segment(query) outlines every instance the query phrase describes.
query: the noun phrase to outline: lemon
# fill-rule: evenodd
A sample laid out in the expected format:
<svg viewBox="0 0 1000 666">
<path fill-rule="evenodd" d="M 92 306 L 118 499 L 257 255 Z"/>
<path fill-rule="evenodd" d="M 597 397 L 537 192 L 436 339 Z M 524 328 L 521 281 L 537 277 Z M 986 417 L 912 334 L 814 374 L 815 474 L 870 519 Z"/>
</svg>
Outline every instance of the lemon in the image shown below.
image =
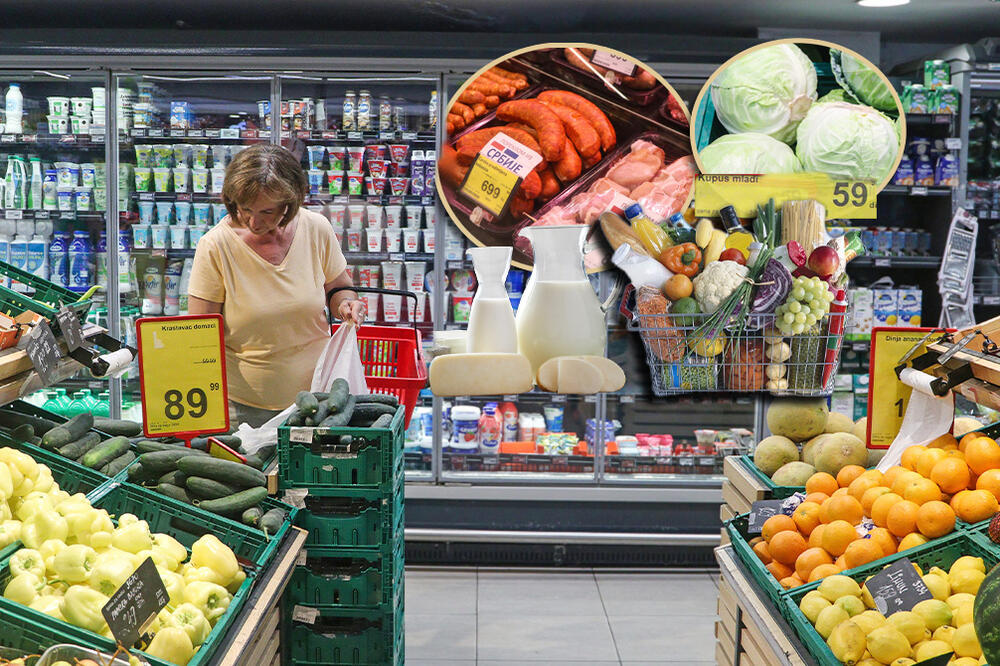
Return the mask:
<svg viewBox="0 0 1000 666">
<path fill-rule="evenodd" d="M 952 625 L 956 627 L 961 627 L 973 622 L 974 603 L 967 603 L 953 611 Z"/>
<path fill-rule="evenodd" d="M 974 603 L 975 599 L 975 595 L 967 593 L 960 593 L 956 594 L 953 594 L 947 598 L 946 602 L 953 610 L 957 610 L 960 607 L 968 603 Z"/>
<path fill-rule="evenodd" d="M 950 585 L 947 579 L 947 574 L 941 575 L 933 573 L 929 573 L 924 575 L 922 579 L 934 598 L 944 602 L 951 594 Z"/>
<path fill-rule="evenodd" d="M 907 657 L 903 657 L 893 661 L 890 666 L 912 666 L 917 663 L 911 658 Z"/>
<path fill-rule="evenodd" d="M 957 656 L 977 659 L 982 656 L 982 651 L 973 623 L 966 623 L 955 630 L 952 642 L 952 646 Z"/>
<path fill-rule="evenodd" d="M 870 633 L 867 638 L 867 647 L 873 658 L 884 664 L 891 664 L 896 660 L 911 655 L 911 646 L 906 637 L 897 629 L 889 624 Z"/>
<path fill-rule="evenodd" d="M 887 624 L 900 631 L 912 646 L 923 639 L 927 630 L 925 622 L 921 616 L 911 611 L 900 611 L 887 618 Z"/>
<path fill-rule="evenodd" d="M 948 573 L 939 567 L 934 566 L 929 569 L 927 573 L 930 574 L 938 575 L 946 579 L 947 579 Z"/>
<path fill-rule="evenodd" d="M 804 615 L 808 618 L 811 623 L 815 624 L 820 613 L 824 609 L 831 606 L 831 602 L 824 597 L 818 592 L 814 590 L 805 595 L 800 603 L 800 609 Z"/>
<path fill-rule="evenodd" d="M 840 623 L 833 630 L 829 637 L 827 642 L 835 657 L 844 664 L 851 666 L 860 661 L 866 650 L 867 641 L 865 632 L 853 622 L 848 620 Z"/>
<path fill-rule="evenodd" d="M 862 593 L 861 597 L 864 604 L 866 608 L 871 609 L 876 609 L 876 605 L 874 601 L 873 597 L 866 585 L 862 587 Z"/>
<path fill-rule="evenodd" d="M 851 618 L 851 621 L 860 626 L 865 633 L 869 634 L 876 629 L 886 625 L 886 619 L 882 614 L 874 610 L 867 610 Z"/>
<path fill-rule="evenodd" d="M 836 627 L 849 619 L 848 613 L 842 608 L 838 606 L 833 605 L 822 610 L 819 615 L 816 622 L 815 627 L 817 631 L 824 639 L 828 639 Z"/>
<path fill-rule="evenodd" d="M 952 610 L 945 602 L 935 599 L 928 599 L 920 602 L 913 607 L 912 611 L 922 617 L 927 628 L 932 632 L 941 627 L 950 623 L 952 618 Z"/>
<path fill-rule="evenodd" d="M 975 596 L 986 574 L 976 568 L 969 567 L 967 568 L 953 569 L 949 575 L 949 580 L 953 593 L 967 593 Z"/>
<path fill-rule="evenodd" d="M 914 656 L 917 662 L 925 661 L 933 657 L 952 652 L 952 648 L 947 642 L 935 640 L 930 640 L 914 648 Z"/>
<path fill-rule="evenodd" d="M 865 611 L 865 608 L 863 603 L 859 597 L 851 595 L 846 595 L 837 599 L 834 604 L 844 609 L 851 618 Z"/>
<path fill-rule="evenodd" d="M 977 666 L 981 663 L 978 659 L 969 657 L 960 657 L 950 662 L 949 666 Z"/>
<path fill-rule="evenodd" d="M 939 640 L 951 644 L 954 635 L 956 631 L 956 628 L 949 625 L 945 625 L 936 629 L 932 634 L 932 640 Z"/>
<path fill-rule="evenodd" d="M 985 565 L 982 558 L 970 556 L 962 556 L 952 564 L 949 572 L 953 573 L 958 570 L 970 568 L 985 573 L 986 571 Z"/>
<path fill-rule="evenodd" d="M 861 661 L 857 662 L 856 666 L 883 666 L 880 662 L 870 657 L 863 658 Z"/>
<path fill-rule="evenodd" d="M 849 595 L 857 597 L 861 597 L 861 589 L 857 582 L 845 575 L 834 575 L 825 577 L 817 589 L 826 599 L 832 603 L 841 597 Z"/>
</svg>

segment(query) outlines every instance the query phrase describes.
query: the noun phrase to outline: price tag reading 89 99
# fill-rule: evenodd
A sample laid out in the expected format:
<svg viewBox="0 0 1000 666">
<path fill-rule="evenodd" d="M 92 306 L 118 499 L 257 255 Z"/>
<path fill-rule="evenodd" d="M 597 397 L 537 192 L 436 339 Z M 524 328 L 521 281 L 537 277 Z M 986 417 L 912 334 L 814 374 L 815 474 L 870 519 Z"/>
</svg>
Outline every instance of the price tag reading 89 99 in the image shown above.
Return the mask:
<svg viewBox="0 0 1000 666">
<path fill-rule="evenodd" d="M 140 319 L 136 322 L 142 395 L 144 432 L 148 437 L 177 436 L 188 438 L 202 434 L 223 432 L 229 429 L 223 326 L 221 314 Z"/>
</svg>

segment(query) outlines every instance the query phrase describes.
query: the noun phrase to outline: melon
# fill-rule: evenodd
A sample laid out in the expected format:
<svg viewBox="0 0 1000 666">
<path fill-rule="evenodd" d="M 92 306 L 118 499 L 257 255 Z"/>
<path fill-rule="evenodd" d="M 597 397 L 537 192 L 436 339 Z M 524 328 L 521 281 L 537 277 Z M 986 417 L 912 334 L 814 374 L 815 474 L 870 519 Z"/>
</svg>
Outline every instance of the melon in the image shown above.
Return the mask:
<svg viewBox="0 0 1000 666">
<path fill-rule="evenodd" d="M 960 438 L 969 432 L 977 430 L 983 427 L 983 424 L 976 419 L 971 417 L 962 416 L 954 418 L 953 430 L 953 434 L 958 440 Z"/>
<path fill-rule="evenodd" d="M 802 461 L 810 465 L 815 465 L 815 455 L 817 447 L 826 436 L 826 432 L 811 439 L 803 445 L 801 457 Z"/>
<path fill-rule="evenodd" d="M 995 543 L 1000 544 L 1000 512 L 992 518 L 988 528 L 988 537 Z"/>
<path fill-rule="evenodd" d="M 808 479 L 816 472 L 815 468 L 811 465 L 804 462 L 795 461 L 787 463 L 777 470 L 772 476 L 772 480 L 776 485 L 783 486 L 803 487 Z"/>
<path fill-rule="evenodd" d="M 799 452 L 795 443 L 786 437 L 772 435 L 759 442 L 754 453 L 754 465 L 769 477 L 787 463 L 799 460 Z"/>
<path fill-rule="evenodd" d="M 976 595 L 973 614 L 974 627 L 987 663 L 994 664 L 1000 664 L 1000 564 L 993 568 L 982 582 Z"/>
<path fill-rule="evenodd" d="M 827 473 L 836 476 L 843 467 L 850 465 L 866 466 L 868 461 L 868 450 L 862 441 L 850 433 L 831 433 L 826 436 L 818 446 L 815 453 L 814 464 L 817 471 Z"/>
<path fill-rule="evenodd" d="M 822 398 L 817 399 L 807 398 L 784 398 L 773 400 L 767 409 L 766 418 L 768 428 L 772 434 L 783 436 L 795 442 L 804 442 L 824 432 L 828 417 L 828 410 L 826 400 Z"/>
<path fill-rule="evenodd" d="M 854 425 L 853 420 L 842 414 L 834 412 L 829 412 L 824 431 L 825 433 L 852 432 Z"/>
<path fill-rule="evenodd" d="M 852 434 L 859 439 L 867 443 L 867 417 L 863 417 L 857 421 L 851 431 Z"/>
</svg>

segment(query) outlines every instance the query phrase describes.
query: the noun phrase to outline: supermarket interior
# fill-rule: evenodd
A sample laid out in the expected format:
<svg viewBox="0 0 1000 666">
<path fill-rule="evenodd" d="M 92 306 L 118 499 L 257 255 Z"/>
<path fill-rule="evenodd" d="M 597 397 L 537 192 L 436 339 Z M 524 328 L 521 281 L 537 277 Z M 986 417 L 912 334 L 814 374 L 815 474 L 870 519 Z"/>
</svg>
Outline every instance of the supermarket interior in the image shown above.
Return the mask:
<svg viewBox="0 0 1000 666">
<path fill-rule="evenodd" d="M 731 666 L 1000 666 L 1000 4 L 997 0 L 629 1 L 272 2 L 59 0 L 0 3 L 0 269 L 0 666 L 257 666 L 673 664 Z"/>
</svg>

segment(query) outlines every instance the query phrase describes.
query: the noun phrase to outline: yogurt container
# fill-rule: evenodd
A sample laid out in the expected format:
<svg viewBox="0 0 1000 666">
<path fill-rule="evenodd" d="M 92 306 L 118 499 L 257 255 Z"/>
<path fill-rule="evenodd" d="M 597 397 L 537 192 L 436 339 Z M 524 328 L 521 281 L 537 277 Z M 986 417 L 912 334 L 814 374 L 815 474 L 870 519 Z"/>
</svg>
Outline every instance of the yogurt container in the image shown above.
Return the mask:
<svg viewBox="0 0 1000 666">
<path fill-rule="evenodd" d="M 326 155 L 326 149 L 324 146 L 316 145 L 307 146 L 308 159 L 311 170 L 319 170 L 323 169 Z"/>
<path fill-rule="evenodd" d="M 212 203 L 213 222 L 217 224 L 222 221 L 223 218 L 228 214 L 228 210 L 224 203 Z"/>
<path fill-rule="evenodd" d="M 176 167 L 172 170 L 173 182 L 173 188 L 175 192 L 185 193 L 189 191 L 190 187 L 190 178 L 191 170 L 187 167 Z"/>
<path fill-rule="evenodd" d="M 425 223 L 426 228 L 433 229 L 435 225 L 436 215 L 437 210 L 435 206 L 431 205 L 423 206 L 426 225 Z"/>
<path fill-rule="evenodd" d="M 192 147 L 190 144 L 180 143 L 172 145 L 174 165 L 177 167 L 188 167 L 191 163 Z"/>
<path fill-rule="evenodd" d="M 187 202 L 178 201 L 174 203 L 174 211 L 176 219 L 176 224 L 182 226 L 186 226 L 190 224 L 192 208 L 192 202 Z"/>
<path fill-rule="evenodd" d="M 386 218 L 386 228 L 400 228 L 401 226 L 402 205 L 389 205 L 384 207 Z"/>
<path fill-rule="evenodd" d="M 385 160 L 375 159 L 369 159 L 367 162 L 368 171 L 371 177 L 384 177 L 387 175 L 386 170 L 386 166 L 387 162 Z"/>
<path fill-rule="evenodd" d="M 424 321 L 425 317 L 425 313 L 427 293 L 422 291 L 415 292 L 416 300 L 406 298 L 409 320 L 415 323 L 420 323 Z"/>
<path fill-rule="evenodd" d="M 168 144 L 154 144 L 152 152 L 153 167 L 168 168 L 173 167 L 173 146 Z"/>
<path fill-rule="evenodd" d="M 358 279 L 360 287 L 374 288 L 378 288 L 380 280 L 380 265 L 360 265 L 358 268 Z"/>
<path fill-rule="evenodd" d="M 136 192 L 147 192 L 152 189 L 153 179 L 153 172 L 151 168 L 145 167 L 136 167 L 134 172 Z"/>
<path fill-rule="evenodd" d="M 132 226 L 133 246 L 134 249 L 150 249 L 150 225 L 145 223 Z"/>
<path fill-rule="evenodd" d="M 386 147 L 382 144 L 371 144 L 364 146 L 364 158 L 367 160 L 384 160 L 386 155 Z"/>
<path fill-rule="evenodd" d="M 386 252 L 393 253 L 401 252 L 401 233 L 402 229 L 387 229 L 383 230 L 386 244 Z"/>
<path fill-rule="evenodd" d="M 366 192 L 369 196 L 380 196 L 384 193 L 386 184 L 388 179 L 384 177 L 367 177 L 364 179 Z"/>
<path fill-rule="evenodd" d="M 347 250 L 350 252 L 361 252 L 362 231 L 361 227 L 350 227 L 345 230 L 345 235 L 347 239 Z"/>
<path fill-rule="evenodd" d="M 169 231 L 170 235 L 169 244 L 170 249 L 186 249 L 188 246 L 188 226 L 172 226 Z"/>
<path fill-rule="evenodd" d="M 365 204 L 351 204 L 347 206 L 347 211 L 349 218 L 349 226 L 352 228 L 360 228 L 363 226 L 365 217 Z"/>
<path fill-rule="evenodd" d="M 420 251 L 420 229 L 402 229 L 402 251 L 406 253 L 415 253 Z"/>
<path fill-rule="evenodd" d="M 97 184 L 95 163 L 82 163 L 80 167 L 81 182 L 84 187 L 94 188 Z"/>
<path fill-rule="evenodd" d="M 424 196 L 424 184 L 425 182 L 423 176 L 416 176 L 409 179 L 409 187 L 411 195 L 420 196 Z"/>
<path fill-rule="evenodd" d="M 383 294 L 381 299 L 383 312 L 382 319 L 386 322 L 400 322 L 402 317 L 402 296 L 394 294 Z"/>
<path fill-rule="evenodd" d="M 88 97 L 71 97 L 72 109 L 72 114 L 76 116 L 85 116 L 89 118 L 91 114 L 93 106 L 93 100 Z"/>
<path fill-rule="evenodd" d="M 191 191 L 195 193 L 208 193 L 209 174 L 209 170 L 205 168 L 200 168 L 196 167 L 191 169 L 191 179 L 192 177 Z"/>
<path fill-rule="evenodd" d="M 409 152 L 409 144 L 389 144 L 388 149 L 388 153 L 391 160 L 397 164 L 405 161 Z"/>
<path fill-rule="evenodd" d="M 51 96 L 47 98 L 48 103 L 49 115 L 53 116 L 68 117 L 70 114 L 70 98 L 59 96 Z"/>
<path fill-rule="evenodd" d="M 335 204 L 328 207 L 329 218 L 331 223 L 335 230 L 342 230 L 345 226 L 346 205 L 341 204 Z"/>
<path fill-rule="evenodd" d="M 378 318 L 380 294 L 376 293 L 363 293 L 359 295 L 361 300 L 365 303 L 367 315 L 369 319 L 374 320 Z"/>
<path fill-rule="evenodd" d="M 390 192 L 393 197 L 400 197 L 405 195 L 410 182 L 409 178 L 403 177 L 391 177 L 389 180 Z"/>
<path fill-rule="evenodd" d="M 69 116 L 63 116 L 47 115 L 48 123 L 49 133 L 54 134 L 65 134 L 69 133 L 70 125 Z"/>
<path fill-rule="evenodd" d="M 57 184 L 60 186 L 77 186 L 80 182 L 80 165 L 76 163 L 66 162 L 56 162 L 55 165 L 57 172 Z"/>
<path fill-rule="evenodd" d="M 421 227 L 422 212 L 422 206 L 418 205 L 406 205 L 405 209 L 406 211 L 406 224 L 407 228 L 418 229 Z"/>
<path fill-rule="evenodd" d="M 466 323 L 468 322 L 474 295 L 470 293 L 462 293 L 456 292 L 451 294 L 452 306 L 452 320 L 457 323 Z"/>
<path fill-rule="evenodd" d="M 365 147 L 350 146 L 352 147 L 347 147 L 348 167 L 348 171 L 360 173 L 362 171 L 363 161 L 365 153 Z"/>
<path fill-rule="evenodd" d="M 210 149 L 212 157 L 212 168 L 224 168 L 226 165 L 228 156 L 229 156 L 228 146 L 224 145 L 211 145 Z"/>
<path fill-rule="evenodd" d="M 326 148 L 329 158 L 330 171 L 343 171 L 347 169 L 347 150 L 345 146 L 331 146 Z"/>
<path fill-rule="evenodd" d="M 173 202 L 169 201 L 155 201 L 157 220 L 158 224 L 165 225 L 171 224 L 173 216 Z"/>
<path fill-rule="evenodd" d="M 209 146 L 206 144 L 191 144 L 191 166 L 195 168 L 207 168 L 207 158 L 209 150 Z"/>
<path fill-rule="evenodd" d="M 89 133 L 91 123 L 90 116 L 85 117 L 75 116 L 70 116 L 70 126 L 72 134 L 85 134 Z"/>
<path fill-rule="evenodd" d="M 76 211 L 89 211 L 93 209 L 93 204 L 92 187 L 76 187 L 74 201 L 74 207 Z"/>
<path fill-rule="evenodd" d="M 355 172 L 350 170 L 347 174 L 348 195 L 363 195 L 364 184 L 365 178 L 360 171 Z"/>
<path fill-rule="evenodd" d="M 136 144 L 134 147 L 136 158 L 136 167 L 145 168 L 153 167 L 153 146 L 146 144 Z"/>
<path fill-rule="evenodd" d="M 138 204 L 140 225 L 150 225 L 154 223 L 155 203 L 151 201 L 139 201 Z"/>
<path fill-rule="evenodd" d="M 150 232 L 152 249 L 167 249 L 169 242 L 169 226 L 165 224 L 155 224 L 151 226 Z"/>
<path fill-rule="evenodd" d="M 196 248 L 199 241 L 208 231 L 210 227 L 207 225 L 190 226 L 189 233 L 189 247 L 192 249 Z"/>
<path fill-rule="evenodd" d="M 369 228 L 366 233 L 367 245 L 367 251 L 371 253 L 377 253 L 382 251 L 383 231 L 382 229 L 375 229 Z"/>
<path fill-rule="evenodd" d="M 192 205 L 193 221 L 195 226 L 204 225 L 206 226 L 211 224 L 211 204 L 207 203 L 195 203 Z"/>
<path fill-rule="evenodd" d="M 411 291 L 423 291 L 424 287 L 424 282 L 426 271 L 426 262 L 416 261 L 409 261 L 404 262 L 406 274 L 406 290 Z"/>
<path fill-rule="evenodd" d="M 403 266 L 402 262 L 394 261 L 382 261 L 381 265 L 383 280 L 382 286 L 386 289 L 399 290 L 402 288 L 402 282 Z"/>
<path fill-rule="evenodd" d="M 368 204 L 366 210 L 367 228 L 382 228 L 382 215 L 383 207 L 376 204 Z"/>
<path fill-rule="evenodd" d="M 324 173 L 326 173 L 327 182 L 329 194 L 333 196 L 337 196 L 341 195 L 343 191 L 344 175 L 342 172 L 332 170 Z"/>
<path fill-rule="evenodd" d="M 307 174 L 310 194 L 316 195 L 320 194 L 325 178 L 326 172 L 318 168 L 315 167 L 308 170 Z M 213 188 L 214 186 L 214 176 L 215 170 L 213 170 Z"/>
<path fill-rule="evenodd" d="M 170 167 L 154 167 L 153 171 L 154 191 L 162 193 L 171 192 L 172 170 Z"/>
<path fill-rule="evenodd" d="M 223 167 L 216 166 L 210 169 L 211 179 L 211 192 L 216 193 L 221 193 L 223 189 L 226 169 Z"/>
<path fill-rule="evenodd" d="M 432 231 L 428 231 L 423 233 L 423 237 L 424 251 L 426 253 L 432 254 L 435 252 L 436 242 L 435 235 Z"/>
<path fill-rule="evenodd" d="M 57 186 L 57 194 L 58 210 L 62 212 L 67 212 L 75 210 L 75 200 L 76 188 L 73 186 Z"/>
</svg>

